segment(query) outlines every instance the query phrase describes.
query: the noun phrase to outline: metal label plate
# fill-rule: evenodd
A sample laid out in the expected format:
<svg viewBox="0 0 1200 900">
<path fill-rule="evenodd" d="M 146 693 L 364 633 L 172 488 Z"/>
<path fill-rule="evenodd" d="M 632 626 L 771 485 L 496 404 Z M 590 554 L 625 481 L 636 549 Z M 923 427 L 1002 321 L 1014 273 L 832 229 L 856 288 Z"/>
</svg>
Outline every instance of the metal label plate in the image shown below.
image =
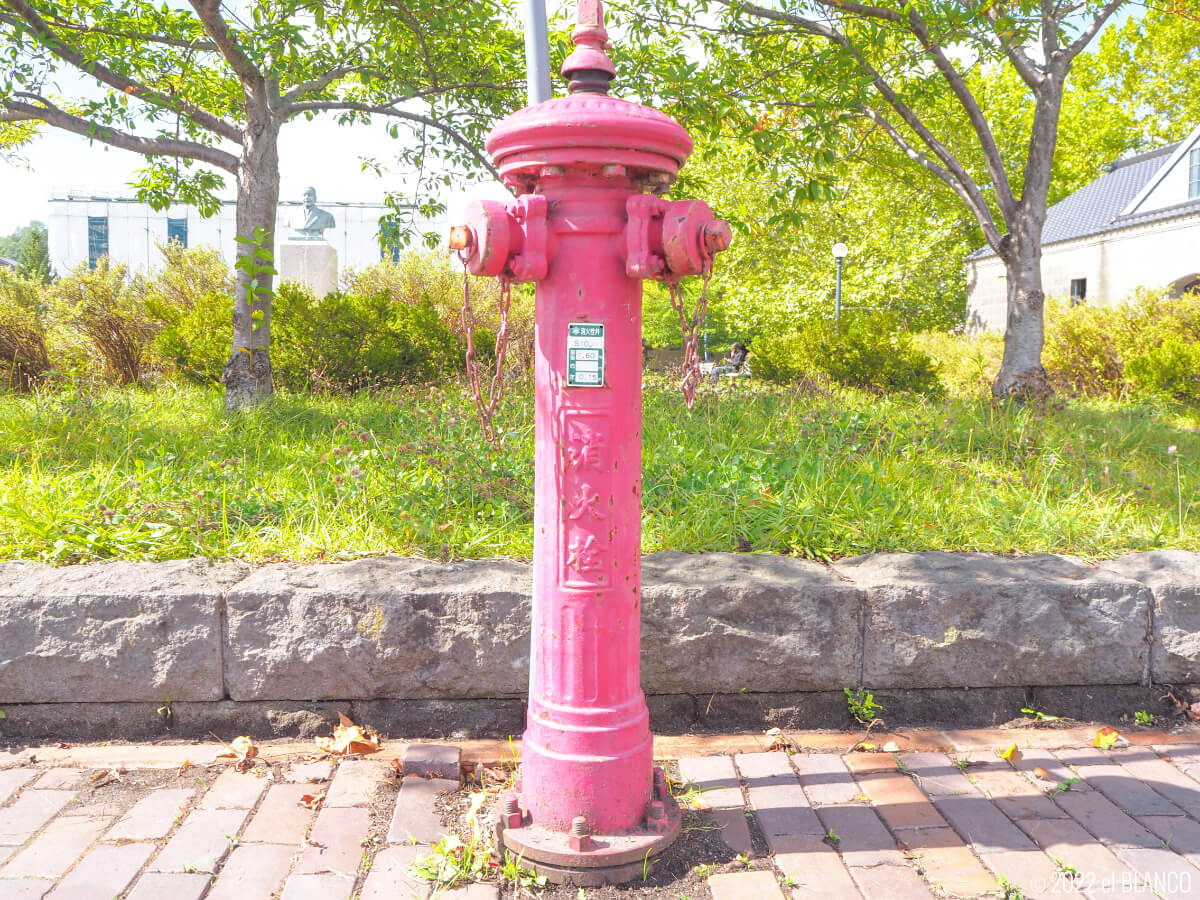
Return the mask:
<svg viewBox="0 0 1200 900">
<path fill-rule="evenodd" d="M 567 338 L 567 387 L 603 387 L 605 370 L 605 325 L 598 323 L 569 323 Z"/>
</svg>

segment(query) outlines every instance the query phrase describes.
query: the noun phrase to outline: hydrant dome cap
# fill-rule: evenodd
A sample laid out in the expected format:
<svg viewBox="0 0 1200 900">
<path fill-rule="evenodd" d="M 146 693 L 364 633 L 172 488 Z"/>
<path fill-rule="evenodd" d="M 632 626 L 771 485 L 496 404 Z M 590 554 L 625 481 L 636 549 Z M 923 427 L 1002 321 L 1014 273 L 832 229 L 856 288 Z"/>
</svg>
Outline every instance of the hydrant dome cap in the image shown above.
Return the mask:
<svg viewBox="0 0 1200 900">
<path fill-rule="evenodd" d="M 512 176 L 522 173 L 535 173 L 542 166 L 600 165 L 617 164 L 634 169 L 675 175 L 692 150 L 693 144 L 685 129 L 667 115 L 650 107 L 602 94 L 577 93 L 525 108 L 503 119 L 489 135 L 485 146 L 503 175 Z"/>
</svg>

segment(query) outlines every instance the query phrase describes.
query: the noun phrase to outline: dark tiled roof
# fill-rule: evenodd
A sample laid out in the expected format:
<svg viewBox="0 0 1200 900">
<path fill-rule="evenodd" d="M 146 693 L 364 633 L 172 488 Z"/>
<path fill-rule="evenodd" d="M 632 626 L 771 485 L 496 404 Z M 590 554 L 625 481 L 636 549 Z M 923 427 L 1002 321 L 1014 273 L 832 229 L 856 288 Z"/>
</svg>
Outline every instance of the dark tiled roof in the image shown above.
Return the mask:
<svg viewBox="0 0 1200 900">
<path fill-rule="evenodd" d="M 1090 236 L 1127 227 L 1148 223 L 1200 211 L 1200 202 L 1194 201 L 1121 218 L 1121 212 L 1158 172 L 1177 147 L 1177 143 L 1112 163 L 1102 176 L 1049 208 L 1042 238 L 1043 246 Z M 981 259 L 996 255 L 986 246 L 969 255 L 968 259 Z"/>
</svg>

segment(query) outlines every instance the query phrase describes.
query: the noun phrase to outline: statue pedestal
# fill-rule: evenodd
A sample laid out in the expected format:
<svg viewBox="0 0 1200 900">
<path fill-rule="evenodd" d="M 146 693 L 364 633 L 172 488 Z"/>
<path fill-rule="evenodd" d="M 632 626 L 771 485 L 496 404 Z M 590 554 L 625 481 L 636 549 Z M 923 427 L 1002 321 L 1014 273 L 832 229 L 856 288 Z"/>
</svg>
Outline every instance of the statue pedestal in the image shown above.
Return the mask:
<svg viewBox="0 0 1200 900">
<path fill-rule="evenodd" d="M 321 298 L 337 290 L 338 284 L 337 250 L 324 241 L 283 241 L 278 246 L 280 280 L 299 282 L 309 287 L 317 298 Z"/>
</svg>

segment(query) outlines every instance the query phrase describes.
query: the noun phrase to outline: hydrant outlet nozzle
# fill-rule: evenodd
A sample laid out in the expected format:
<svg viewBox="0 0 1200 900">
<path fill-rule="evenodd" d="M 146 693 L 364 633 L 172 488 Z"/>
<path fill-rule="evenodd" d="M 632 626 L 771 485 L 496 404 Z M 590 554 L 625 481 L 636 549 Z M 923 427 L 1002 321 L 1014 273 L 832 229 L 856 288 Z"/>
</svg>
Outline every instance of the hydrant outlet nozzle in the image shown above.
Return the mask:
<svg viewBox="0 0 1200 900">
<path fill-rule="evenodd" d="M 704 228 L 703 239 L 706 250 L 711 254 L 723 251 L 729 247 L 732 239 L 731 228 L 725 220 L 716 220 L 707 224 Z"/>
<path fill-rule="evenodd" d="M 448 239 L 448 246 L 450 250 L 460 251 L 472 249 L 475 243 L 473 233 L 469 226 L 463 225 L 458 225 L 451 228 Z"/>
</svg>

